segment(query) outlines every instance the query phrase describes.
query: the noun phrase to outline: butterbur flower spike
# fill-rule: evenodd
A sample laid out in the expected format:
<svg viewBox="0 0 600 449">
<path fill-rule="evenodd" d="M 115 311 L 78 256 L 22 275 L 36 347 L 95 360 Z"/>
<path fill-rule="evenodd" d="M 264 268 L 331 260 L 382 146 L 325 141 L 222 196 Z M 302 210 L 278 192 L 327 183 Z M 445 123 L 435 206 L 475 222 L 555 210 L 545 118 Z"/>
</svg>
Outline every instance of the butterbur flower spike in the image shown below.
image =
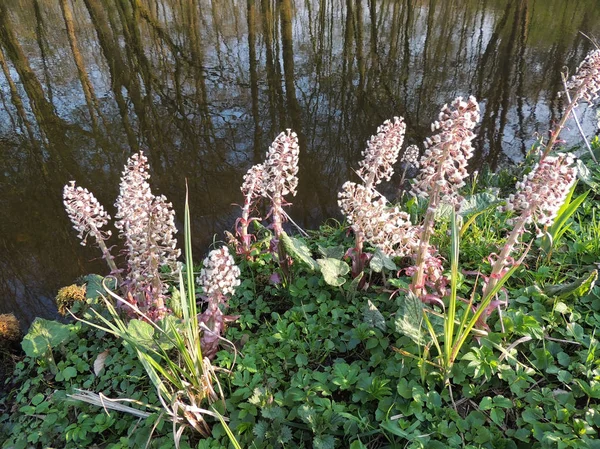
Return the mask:
<svg viewBox="0 0 600 449">
<path fill-rule="evenodd" d="M 106 212 L 104 208 L 98 201 L 93 194 L 84 188 L 76 186 L 75 181 L 71 181 L 70 184 L 65 185 L 63 191 L 63 196 L 65 209 L 73 225 L 74 229 L 78 232 L 78 236 L 81 241 L 81 245 L 85 246 L 87 242 L 87 236 L 91 235 L 98 241 L 107 239 L 111 235 L 110 231 L 101 232 L 101 228 L 107 224 L 111 217 Z"/>
<path fill-rule="evenodd" d="M 267 153 L 267 158 L 264 165 L 265 173 L 265 187 L 263 195 L 271 194 L 273 196 L 284 196 L 289 194 L 296 196 L 298 181 L 297 175 L 298 171 L 299 149 L 297 134 L 288 129 L 287 131 L 279 134 L 270 147 Z"/>
<path fill-rule="evenodd" d="M 369 187 L 373 187 L 380 183 L 384 180 L 389 181 L 394 172 L 393 167 L 398 158 L 398 154 L 404 140 L 406 125 L 401 117 L 394 117 L 393 121 L 387 120 L 377 129 L 377 134 L 371 137 L 367 144 L 367 148 L 362 152 L 364 158 L 359 164 L 360 168 L 358 174 L 364 182 L 365 186 Z"/>
<path fill-rule="evenodd" d="M 419 168 L 420 164 L 419 161 L 419 148 L 415 145 L 409 145 L 406 149 L 401 159 L 401 163 L 402 162 L 413 165 L 415 168 Z"/>
<path fill-rule="evenodd" d="M 426 149 L 420 161 L 421 169 L 412 190 L 413 195 L 430 198 L 430 202 L 436 207 L 439 201 L 457 206 L 460 201 L 457 191 L 466 184 L 464 180 L 468 177 L 467 167 L 468 161 L 472 156 L 473 150 L 471 143 L 475 136 L 473 130 L 480 118 L 479 106 L 474 97 L 470 97 L 465 102 L 460 96 L 449 106 L 444 106 L 441 111 L 438 120 L 432 124 L 432 130 L 438 132 L 426 140 L 424 144 Z"/>
<path fill-rule="evenodd" d="M 403 257 L 411 254 L 417 248 L 417 228 L 412 225 L 409 215 L 395 207 L 390 207 L 385 197 L 372 189 L 350 182 L 345 182 L 338 197 L 338 204 L 352 226 L 359 239 L 364 240 L 379 248 L 384 254 L 394 257 Z"/>
<path fill-rule="evenodd" d="M 179 269 L 178 258 L 180 254 L 175 237 L 176 231 L 172 206 L 164 196 L 154 196 L 147 181 L 149 177 L 147 159 L 141 151 L 129 159 L 121 177 L 120 192 L 116 202 L 117 211 L 115 226 L 121 231 L 120 235 L 125 239 L 125 243 L 129 269 L 129 289 L 135 293 L 140 304 L 147 306 L 148 299 L 154 302 L 157 309 L 164 309 L 162 297 L 167 287 L 161 280 L 160 268 L 167 265 L 174 274 Z"/>
<path fill-rule="evenodd" d="M 569 191 L 576 180 L 577 170 L 573 165 L 574 157 L 569 152 L 555 156 L 545 156 L 522 181 L 516 184 L 516 193 L 509 196 L 505 209 L 517 213 L 517 217 L 509 220 L 509 224 L 515 225 L 518 221 L 523 221 L 523 225 L 534 223 L 548 227 L 552 225 L 560 208 L 564 202 Z"/>
<path fill-rule="evenodd" d="M 93 237 L 101 250 L 106 261 L 112 273 L 121 285 L 122 281 L 112 255 L 106 245 L 105 240 L 109 238 L 111 234 L 111 230 L 103 231 L 102 229 L 108 222 L 111 218 L 92 193 L 86 189 L 75 185 L 75 181 L 71 181 L 70 183 L 64 186 L 63 195 L 65 209 L 81 241 L 81 245 L 86 246 L 89 234 Z"/>
<path fill-rule="evenodd" d="M 279 134 L 270 147 L 267 153 L 267 158 L 264 164 L 264 183 L 262 191 L 262 195 L 271 199 L 272 205 L 271 212 L 273 229 L 277 238 L 283 231 L 284 212 L 283 207 L 285 204 L 284 196 L 290 194 L 294 197 L 297 193 L 298 177 L 297 179 L 299 156 L 299 147 L 297 135 L 289 129 Z"/>
<path fill-rule="evenodd" d="M 573 102 L 585 101 L 591 103 L 598 98 L 600 90 L 600 49 L 596 49 L 588 54 L 582 62 L 575 73 L 567 83 L 567 89 L 574 92 L 572 99 Z"/>
<path fill-rule="evenodd" d="M 203 265 L 204 267 L 196 281 L 201 285 L 206 296 L 210 298 L 222 296 L 225 297 L 234 293 L 236 288 L 240 285 L 240 271 L 233 258 L 230 254 L 228 248 L 225 246 L 219 249 L 211 251 L 205 259 Z"/>
<path fill-rule="evenodd" d="M 204 357 L 212 358 L 216 355 L 219 343 L 225 324 L 239 317 L 224 315 L 222 308 L 227 308 L 227 297 L 233 294 L 240 283 L 240 271 L 229 252 L 227 246 L 219 249 L 211 251 L 204 261 L 204 267 L 201 271 L 197 281 L 203 288 L 207 305 L 206 309 L 199 317 L 199 322 L 203 324 L 203 334 L 201 340 L 201 344 Z"/>
<path fill-rule="evenodd" d="M 252 220 L 250 217 L 251 212 L 263 194 L 265 179 L 264 175 L 265 169 L 263 164 L 258 164 L 251 167 L 244 176 L 244 181 L 241 190 L 244 196 L 244 204 L 242 208 L 242 215 L 236 224 L 238 234 L 241 244 L 241 252 L 238 245 L 238 251 L 246 254 L 250 251 L 250 245 L 251 237 L 248 233 L 248 226 Z"/>
</svg>

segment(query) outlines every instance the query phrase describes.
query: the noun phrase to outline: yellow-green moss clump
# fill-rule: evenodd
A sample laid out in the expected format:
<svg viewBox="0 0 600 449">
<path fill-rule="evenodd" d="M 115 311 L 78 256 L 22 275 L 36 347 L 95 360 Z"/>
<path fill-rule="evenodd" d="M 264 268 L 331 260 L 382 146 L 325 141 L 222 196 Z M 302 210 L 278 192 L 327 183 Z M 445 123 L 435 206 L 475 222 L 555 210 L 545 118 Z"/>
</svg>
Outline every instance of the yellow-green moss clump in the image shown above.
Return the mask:
<svg viewBox="0 0 600 449">
<path fill-rule="evenodd" d="M 19 322 L 13 313 L 8 314 L 0 314 L 0 341 L 5 341 L 12 342 L 20 340 L 21 332 Z"/>
<path fill-rule="evenodd" d="M 85 286 L 79 286 L 74 284 L 69 286 L 64 287 L 59 290 L 56 297 L 56 302 L 58 309 L 58 311 L 61 315 L 66 316 L 68 310 L 72 307 L 75 302 L 80 301 L 84 301 L 86 298 L 86 290 Z"/>
</svg>

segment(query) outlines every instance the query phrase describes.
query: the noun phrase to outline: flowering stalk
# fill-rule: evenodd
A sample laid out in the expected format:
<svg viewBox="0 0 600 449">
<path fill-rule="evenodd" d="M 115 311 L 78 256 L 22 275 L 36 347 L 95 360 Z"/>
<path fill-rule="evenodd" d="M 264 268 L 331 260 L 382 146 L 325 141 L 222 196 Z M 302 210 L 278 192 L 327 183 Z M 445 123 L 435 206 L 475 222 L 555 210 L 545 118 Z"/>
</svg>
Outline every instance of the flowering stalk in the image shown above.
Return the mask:
<svg viewBox="0 0 600 449">
<path fill-rule="evenodd" d="M 387 208 L 387 200 L 375 190 L 375 186 L 385 180 L 389 181 L 394 172 L 393 167 L 397 160 L 399 151 L 403 143 L 406 126 L 402 117 L 394 117 L 392 121 L 386 120 L 377 130 L 377 134 L 372 136 L 362 154 L 364 158 L 359 164 L 359 169 L 357 173 L 364 183 L 360 185 L 350 182 L 346 182 L 338 194 L 338 205 L 351 225 L 355 235 L 355 247 L 349 251 L 352 262 L 352 274 L 354 278 L 363 271 L 365 262 L 369 259 L 363 253 L 363 242 L 367 241 L 378 247 L 385 253 L 389 255 L 404 255 L 407 247 L 413 236 L 411 223 L 408 215 L 395 208 Z"/>
<path fill-rule="evenodd" d="M 212 358 L 216 355 L 220 339 L 226 323 L 236 320 L 238 316 L 224 315 L 222 309 L 228 308 L 228 297 L 235 292 L 236 287 L 240 285 L 240 272 L 226 246 L 219 249 L 211 251 L 204 261 L 204 267 L 196 281 L 203 287 L 207 309 L 199 317 L 199 322 L 204 324 L 205 330 L 201 339 L 202 352 L 205 357 Z"/>
<path fill-rule="evenodd" d="M 171 205 L 164 196 L 154 196 L 147 181 L 149 177 L 147 158 L 140 152 L 129 159 L 121 177 L 120 192 L 115 205 L 117 210 L 115 226 L 121 231 L 120 235 L 125 241 L 129 269 L 127 286 L 129 291 L 144 311 L 153 306 L 152 314 L 157 320 L 166 312 L 163 296 L 166 290 L 161 278 L 160 271 L 161 266 L 168 266 L 174 274 L 179 268 L 177 260 L 181 252 L 176 248 L 177 243 L 174 236 L 177 231 L 174 222 L 174 212 Z"/>
<path fill-rule="evenodd" d="M 471 142 L 475 136 L 472 130 L 476 125 L 479 119 L 479 107 L 475 97 L 470 97 L 466 102 L 459 96 L 449 107 L 445 105 L 441 110 L 438 121 L 432 123 L 432 131 L 440 131 L 425 141 L 425 152 L 420 161 L 421 169 L 416 182 L 412 188 L 412 194 L 421 197 L 427 197 L 429 201 L 420 237 L 420 244 L 417 252 L 411 289 L 419 297 L 424 299 L 425 293 L 427 266 L 440 266 L 437 262 L 430 260 L 434 255 L 429 242 L 434 230 L 435 216 L 436 210 L 442 202 L 457 206 L 461 199 L 457 193 L 460 188 L 465 185 L 465 179 L 468 175 L 466 168 L 468 159 L 472 157 L 473 149 Z M 441 273 L 441 270 L 429 270 L 431 274 Z M 430 279 L 430 283 L 437 283 L 437 279 Z"/>
<path fill-rule="evenodd" d="M 120 273 L 115 263 L 114 258 L 104 242 L 111 236 L 111 231 L 102 231 L 101 228 L 107 224 L 111 217 L 106 212 L 104 208 L 98 201 L 93 194 L 86 189 L 81 187 L 76 187 L 75 181 L 71 181 L 70 184 L 65 185 L 63 191 L 63 196 L 65 209 L 77 233 L 83 247 L 87 245 L 87 236 L 91 235 L 95 240 L 102 252 L 103 256 L 109 267 L 112 275 L 116 277 L 119 284 L 123 283 Z"/>
<path fill-rule="evenodd" d="M 484 299 L 492 292 L 499 281 L 510 268 L 513 263 L 511 255 L 521 236 L 526 230 L 526 226 L 532 224 L 538 224 L 548 227 L 552 226 L 558 212 L 577 178 L 577 170 L 573 165 L 574 159 L 571 154 L 561 154 L 557 156 L 544 156 L 531 172 L 524 177 L 522 181 L 516 184 L 517 192 L 509 196 L 504 210 L 513 211 L 520 214 L 517 219 L 508 220 L 513 227 L 500 254 L 492 265 L 492 271 L 482 293 Z M 538 237 L 542 233 L 538 229 Z"/>
<path fill-rule="evenodd" d="M 244 195 L 244 204 L 242 208 L 242 214 L 237 226 L 238 231 L 238 236 L 241 242 L 242 253 L 249 254 L 250 248 L 251 237 L 248 233 L 248 226 L 253 220 L 250 216 L 252 210 L 255 206 L 262 194 L 264 182 L 264 166 L 260 163 L 250 168 L 244 177 L 244 181 L 241 190 Z"/>
<path fill-rule="evenodd" d="M 547 156 L 553 148 L 556 143 L 561 132 L 567 120 L 571 114 L 577 120 L 574 110 L 581 101 L 591 103 L 598 98 L 600 90 L 600 49 L 596 49 L 588 54 L 582 62 L 573 76 L 565 85 L 565 89 L 569 102 L 561 119 L 551 134 L 550 138 L 546 146 L 542 157 Z M 595 157 L 592 152 L 592 156 L 596 162 Z M 572 94 L 568 93 L 572 90 Z"/>
<path fill-rule="evenodd" d="M 269 148 L 266 161 L 264 165 L 264 186 L 262 190 L 262 195 L 271 199 L 272 203 L 271 214 L 273 222 L 273 231 L 278 239 L 283 231 L 284 212 L 282 207 L 286 204 L 284 197 L 289 194 L 295 196 L 297 192 L 298 178 L 297 178 L 299 154 L 298 138 L 296 134 L 288 129 L 287 132 L 280 133 Z"/>
</svg>

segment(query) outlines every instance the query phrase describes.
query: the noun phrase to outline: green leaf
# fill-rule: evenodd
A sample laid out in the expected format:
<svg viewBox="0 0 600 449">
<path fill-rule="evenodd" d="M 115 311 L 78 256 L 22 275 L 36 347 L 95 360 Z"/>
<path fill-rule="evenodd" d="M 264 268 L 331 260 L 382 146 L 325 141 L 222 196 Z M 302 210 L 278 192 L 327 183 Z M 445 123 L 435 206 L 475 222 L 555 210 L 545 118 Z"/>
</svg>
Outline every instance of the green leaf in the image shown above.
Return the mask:
<svg viewBox="0 0 600 449">
<path fill-rule="evenodd" d="M 296 238 L 288 236 L 284 231 L 280 236 L 280 240 L 284 246 L 289 255 L 293 258 L 302 262 L 312 270 L 318 270 L 318 265 L 316 261 L 312 258 L 310 249 L 308 247 L 304 242 Z"/>
<path fill-rule="evenodd" d="M 314 449 L 334 449 L 335 445 L 335 440 L 333 436 L 331 435 L 325 435 L 327 436 L 323 436 L 315 437 L 313 440 L 313 445 Z"/>
<path fill-rule="evenodd" d="M 128 335 L 136 344 L 147 347 L 154 347 L 154 328 L 148 323 L 144 321 L 133 319 L 128 323 L 127 330 Z"/>
<path fill-rule="evenodd" d="M 318 245 L 319 251 L 324 258 L 342 259 L 346 251 L 344 245 L 339 245 L 332 247 L 325 247 Z"/>
<path fill-rule="evenodd" d="M 378 328 L 383 331 L 387 330 L 386 329 L 386 322 L 384 317 L 374 304 L 369 299 L 363 313 L 363 321 L 371 327 Z"/>
<path fill-rule="evenodd" d="M 342 286 L 346 281 L 345 276 L 350 272 L 350 268 L 344 261 L 331 258 L 319 259 L 316 261 L 327 284 L 334 286 Z"/>
<path fill-rule="evenodd" d="M 31 400 L 32 405 L 36 406 L 40 404 L 44 399 L 45 398 L 43 394 L 39 393 L 35 395 Z"/>
<path fill-rule="evenodd" d="M 367 448 L 361 441 L 357 440 L 354 440 L 350 445 L 349 449 L 367 449 Z"/>
<path fill-rule="evenodd" d="M 481 410 L 489 410 L 493 407 L 492 398 L 488 396 L 486 396 L 480 401 L 479 408 Z"/>
<path fill-rule="evenodd" d="M 391 258 L 385 254 L 378 248 L 375 251 L 375 252 L 370 261 L 369 265 L 372 270 L 379 273 L 385 268 L 389 270 L 396 270 L 397 268 L 395 264 Z"/>
<path fill-rule="evenodd" d="M 420 345 L 424 345 L 425 342 L 422 325 L 423 319 L 423 305 L 420 299 L 415 295 L 409 291 L 405 298 L 397 315 L 398 317 L 395 322 L 396 330 L 411 338 L 414 342 Z"/>
<path fill-rule="evenodd" d="M 474 214 L 478 214 L 485 211 L 490 208 L 496 206 L 498 202 L 497 196 L 489 192 L 481 192 L 466 198 L 462 201 L 458 214 L 464 217 Z"/>
<path fill-rule="evenodd" d="M 565 299 L 572 296 L 581 297 L 589 293 L 594 286 L 598 277 L 598 270 L 594 270 L 585 276 L 573 282 L 566 284 L 545 286 L 544 293 L 550 296 L 556 297 L 560 299 Z"/>
<path fill-rule="evenodd" d="M 53 348 L 62 343 L 67 343 L 71 336 L 70 326 L 53 321 L 47 320 L 41 318 L 37 318 L 32 324 L 27 335 L 23 338 L 22 347 L 26 355 L 33 358 L 36 358 L 47 353 L 48 350 Z"/>
<path fill-rule="evenodd" d="M 104 277 L 96 274 L 89 274 L 82 279 L 86 284 L 86 298 L 91 299 L 97 298 L 102 295 L 106 295 L 106 291 L 103 285 Z M 116 289 L 116 280 L 110 278 L 105 281 L 106 286 L 112 290 Z"/>
<path fill-rule="evenodd" d="M 62 376 L 65 381 L 69 380 L 77 376 L 77 371 L 74 367 L 70 366 L 62 370 Z"/>
</svg>

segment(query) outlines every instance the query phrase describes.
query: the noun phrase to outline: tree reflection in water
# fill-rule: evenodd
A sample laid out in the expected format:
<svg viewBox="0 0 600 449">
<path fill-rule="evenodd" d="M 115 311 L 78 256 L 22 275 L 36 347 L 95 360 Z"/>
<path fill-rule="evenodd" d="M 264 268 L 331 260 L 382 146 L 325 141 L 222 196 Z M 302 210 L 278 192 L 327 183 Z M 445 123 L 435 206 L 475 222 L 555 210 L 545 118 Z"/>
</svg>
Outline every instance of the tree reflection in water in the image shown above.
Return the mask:
<svg viewBox="0 0 600 449">
<path fill-rule="evenodd" d="M 33 317 L 54 315 L 52 299 L 57 289 L 85 273 L 105 270 L 95 252 L 79 246 L 61 204 L 61 187 L 72 178 L 89 188 L 111 210 L 123 164 L 132 152 L 145 148 L 154 171 L 152 181 L 158 191 L 167 195 L 181 214 L 185 179 L 189 180 L 195 242 L 201 255 L 214 235 L 231 228 L 238 211 L 240 179 L 250 165 L 262 159 L 271 140 L 288 126 L 297 131 L 301 145 L 300 191 L 290 215 L 306 228 L 317 225 L 324 217 L 338 216 L 335 193 L 342 182 L 350 178 L 365 142 L 383 120 L 396 115 L 405 116 L 408 128 L 407 144 L 420 143 L 441 105 L 460 94 L 473 94 L 484 104 L 475 165 L 504 163 L 519 160 L 534 141 L 534 133 L 545 133 L 559 113 L 560 70 L 566 65 L 572 69 L 593 45 L 578 32 L 591 32 L 600 26 L 600 13 L 594 0 L 331 0 L 120 0 L 5 0 L 0 3 L 0 165 L 0 296 L 0 313 L 14 311 L 26 325 Z M 583 117 L 591 133 L 594 115 L 590 110 Z"/>
</svg>

